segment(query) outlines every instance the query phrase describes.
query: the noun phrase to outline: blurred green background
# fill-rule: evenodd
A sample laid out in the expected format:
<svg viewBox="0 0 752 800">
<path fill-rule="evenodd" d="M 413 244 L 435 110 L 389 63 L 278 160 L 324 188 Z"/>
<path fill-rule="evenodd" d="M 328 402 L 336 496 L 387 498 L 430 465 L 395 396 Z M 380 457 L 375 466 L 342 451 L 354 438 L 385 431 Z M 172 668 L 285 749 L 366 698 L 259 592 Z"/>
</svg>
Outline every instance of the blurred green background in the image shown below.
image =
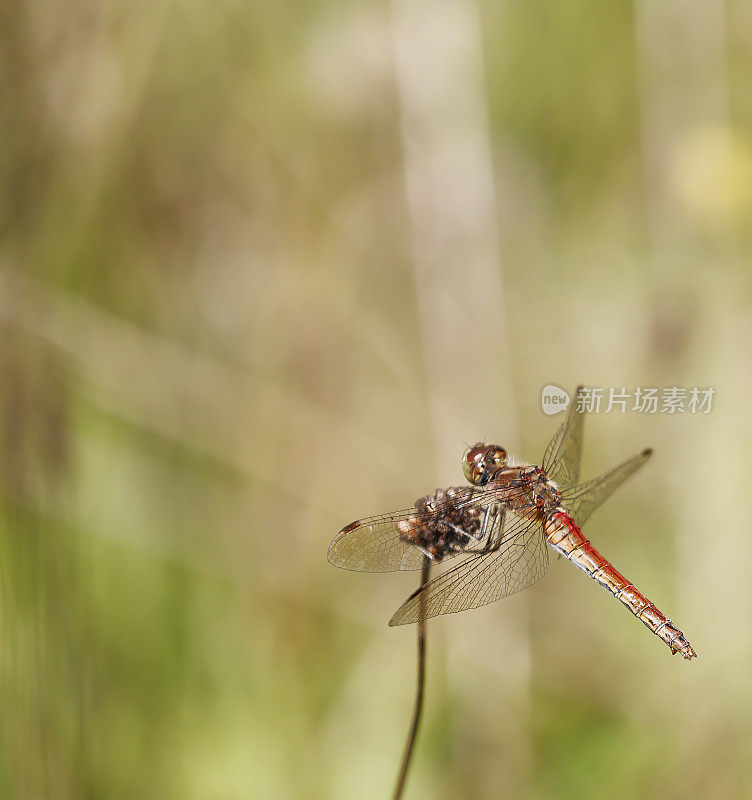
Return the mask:
<svg viewBox="0 0 752 800">
<path fill-rule="evenodd" d="M 416 631 L 386 628 L 387 619 L 417 583 L 416 574 L 362 575 L 335 570 L 325 561 L 328 542 L 350 519 L 408 505 L 434 487 L 460 484 L 463 442 L 486 438 L 535 461 L 561 419 L 542 415 L 539 392 L 547 382 L 566 387 L 713 386 L 717 393 L 711 414 L 596 414 L 586 422 L 585 478 L 652 444 L 654 460 L 596 515 L 586 529 L 602 552 L 685 631 L 700 659 L 684 663 L 572 566 L 555 559 L 547 578 L 513 599 L 430 623 L 426 712 L 407 798 L 752 798 L 752 542 L 749 525 L 752 304 L 752 14 L 746 2 L 498 2 L 397 0 L 391 3 L 135 2 L 5 0 L 0 18 L 0 797 L 193 799 L 384 798 L 391 792 L 412 703 Z"/>
</svg>

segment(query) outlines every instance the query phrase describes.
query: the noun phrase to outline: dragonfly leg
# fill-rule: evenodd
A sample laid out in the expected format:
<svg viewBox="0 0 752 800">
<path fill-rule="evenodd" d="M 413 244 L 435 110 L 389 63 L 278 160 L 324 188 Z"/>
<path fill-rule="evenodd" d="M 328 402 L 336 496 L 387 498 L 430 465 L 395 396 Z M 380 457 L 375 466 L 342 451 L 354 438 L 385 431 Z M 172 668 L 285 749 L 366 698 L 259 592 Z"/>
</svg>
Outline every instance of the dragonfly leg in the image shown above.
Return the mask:
<svg viewBox="0 0 752 800">
<path fill-rule="evenodd" d="M 506 513 L 506 506 L 502 505 L 497 505 L 496 515 L 498 522 L 498 526 L 494 520 L 494 526 L 491 531 L 496 530 L 496 536 L 491 536 L 490 534 L 486 550 L 488 552 L 494 552 L 498 551 L 502 543 L 504 526 Z"/>
<path fill-rule="evenodd" d="M 488 534 L 488 526 L 491 516 L 496 514 L 496 504 L 491 504 L 486 508 L 482 524 L 478 531 L 474 536 L 479 541 L 483 541 Z"/>
<path fill-rule="evenodd" d="M 485 554 L 497 551 L 501 544 L 503 530 L 506 511 L 506 507 L 498 503 L 488 507 L 480 532 L 479 541 L 487 540 L 483 547 L 475 549 L 467 549 L 462 552 L 472 554 Z"/>
</svg>

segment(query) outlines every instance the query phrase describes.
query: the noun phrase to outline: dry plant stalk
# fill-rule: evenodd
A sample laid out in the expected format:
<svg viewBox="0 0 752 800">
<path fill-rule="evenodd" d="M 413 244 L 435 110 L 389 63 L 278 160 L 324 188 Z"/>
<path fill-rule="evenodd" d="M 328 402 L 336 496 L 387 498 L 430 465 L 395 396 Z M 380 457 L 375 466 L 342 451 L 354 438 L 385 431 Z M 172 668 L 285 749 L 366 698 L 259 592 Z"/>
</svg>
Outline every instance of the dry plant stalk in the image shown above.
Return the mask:
<svg viewBox="0 0 752 800">
<path fill-rule="evenodd" d="M 425 613 L 426 595 L 423 591 L 421 595 L 421 614 L 418 623 L 418 639 L 417 646 L 418 664 L 415 703 L 402 760 L 394 794 L 394 800 L 399 800 L 402 796 L 411 762 L 422 713 L 425 683 L 425 669 L 426 635 L 427 622 Z M 421 571 L 420 587 L 426 586 L 429 578 L 431 559 L 425 555 Z"/>
</svg>

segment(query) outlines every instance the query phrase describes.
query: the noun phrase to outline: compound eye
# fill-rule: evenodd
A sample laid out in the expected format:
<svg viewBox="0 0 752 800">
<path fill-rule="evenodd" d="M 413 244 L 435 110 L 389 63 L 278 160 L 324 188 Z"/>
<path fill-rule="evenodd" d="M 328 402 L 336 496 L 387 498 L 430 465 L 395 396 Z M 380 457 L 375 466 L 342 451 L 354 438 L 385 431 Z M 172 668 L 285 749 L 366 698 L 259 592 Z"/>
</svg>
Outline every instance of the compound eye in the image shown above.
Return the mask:
<svg viewBox="0 0 752 800">
<path fill-rule="evenodd" d="M 479 444 L 468 450 L 463 459 L 463 471 L 466 478 L 469 482 L 475 485 L 480 485 L 483 481 L 485 476 L 486 468 L 484 461 L 486 450 L 482 444 Z"/>
</svg>

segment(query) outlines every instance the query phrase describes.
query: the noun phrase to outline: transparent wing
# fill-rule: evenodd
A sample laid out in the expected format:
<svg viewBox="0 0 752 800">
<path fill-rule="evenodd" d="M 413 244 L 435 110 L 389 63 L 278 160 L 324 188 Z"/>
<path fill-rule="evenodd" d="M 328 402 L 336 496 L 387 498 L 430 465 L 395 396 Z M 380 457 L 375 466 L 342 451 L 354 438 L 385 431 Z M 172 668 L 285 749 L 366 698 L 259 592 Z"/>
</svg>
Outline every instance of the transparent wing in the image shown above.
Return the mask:
<svg viewBox="0 0 752 800">
<path fill-rule="evenodd" d="M 584 415 L 580 410 L 581 405 L 579 399 L 583 387 L 579 386 L 571 400 L 567 416 L 548 445 L 543 458 L 542 466 L 550 480 L 554 481 L 562 491 L 578 483 L 582 448 Z"/>
<path fill-rule="evenodd" d="M 416 622 L 421 618 L 429 618 L 443 614 L 453 613 L 482 606 L 522 590 L 538 580 L 545 574 L 548 564 L 548 556 L 540 523 L 517 517 L 508 511 L 499 549 L 488 553 L 467 559 L 430 581 L 411 595 L 395 613 L 388 624 L 394 626 Z"/>
<path fill-rule="evenodd" d="M 414 507 L 409 509 L 377 515 L 352 522 L 340 531 L 329 546 L 328 559 L 333 565 L 346 569 L 365 572 L 384 572 L 421 569 L 424 552 L 413 544 L 403 540 L 397 526 L 398 521 L 421 515 L 419 511 Z M 470 500 L 453 504 L 452 508 L 456 509 L 473 505 L 483 509 L 491 503 L 497 502 L 504 492 L 498 487 L 478 489 L 471 487 L 460 487 L 471 494 Z M 443 561 L 458 554 L 457 552 L 446 552 Z M 505 500 L 512 496 L 506 489 Z"/>
<path fill-rule="evenodd" d="M 396 523 L 418 513 L 415 508 L 405 510 L 378 515 L 353 522 L 343 528 L 331 542 L 328 552 L 328 561 L 334 565 L 346 569 L 367 572 L 384 572 L 421 569 L 424 553 L 412 544 L 402 540 Z"/>
<path fill-rule="evenodd" d="M 652 449 L 645 449 L 639 454 L 606 472 L 594 479 L 574 487 L 562 493 L 565 508 L 579 526 L 583 526 L 592 514 L 624 481 L 645 464 L 652 454 Z"/>
</svg>

